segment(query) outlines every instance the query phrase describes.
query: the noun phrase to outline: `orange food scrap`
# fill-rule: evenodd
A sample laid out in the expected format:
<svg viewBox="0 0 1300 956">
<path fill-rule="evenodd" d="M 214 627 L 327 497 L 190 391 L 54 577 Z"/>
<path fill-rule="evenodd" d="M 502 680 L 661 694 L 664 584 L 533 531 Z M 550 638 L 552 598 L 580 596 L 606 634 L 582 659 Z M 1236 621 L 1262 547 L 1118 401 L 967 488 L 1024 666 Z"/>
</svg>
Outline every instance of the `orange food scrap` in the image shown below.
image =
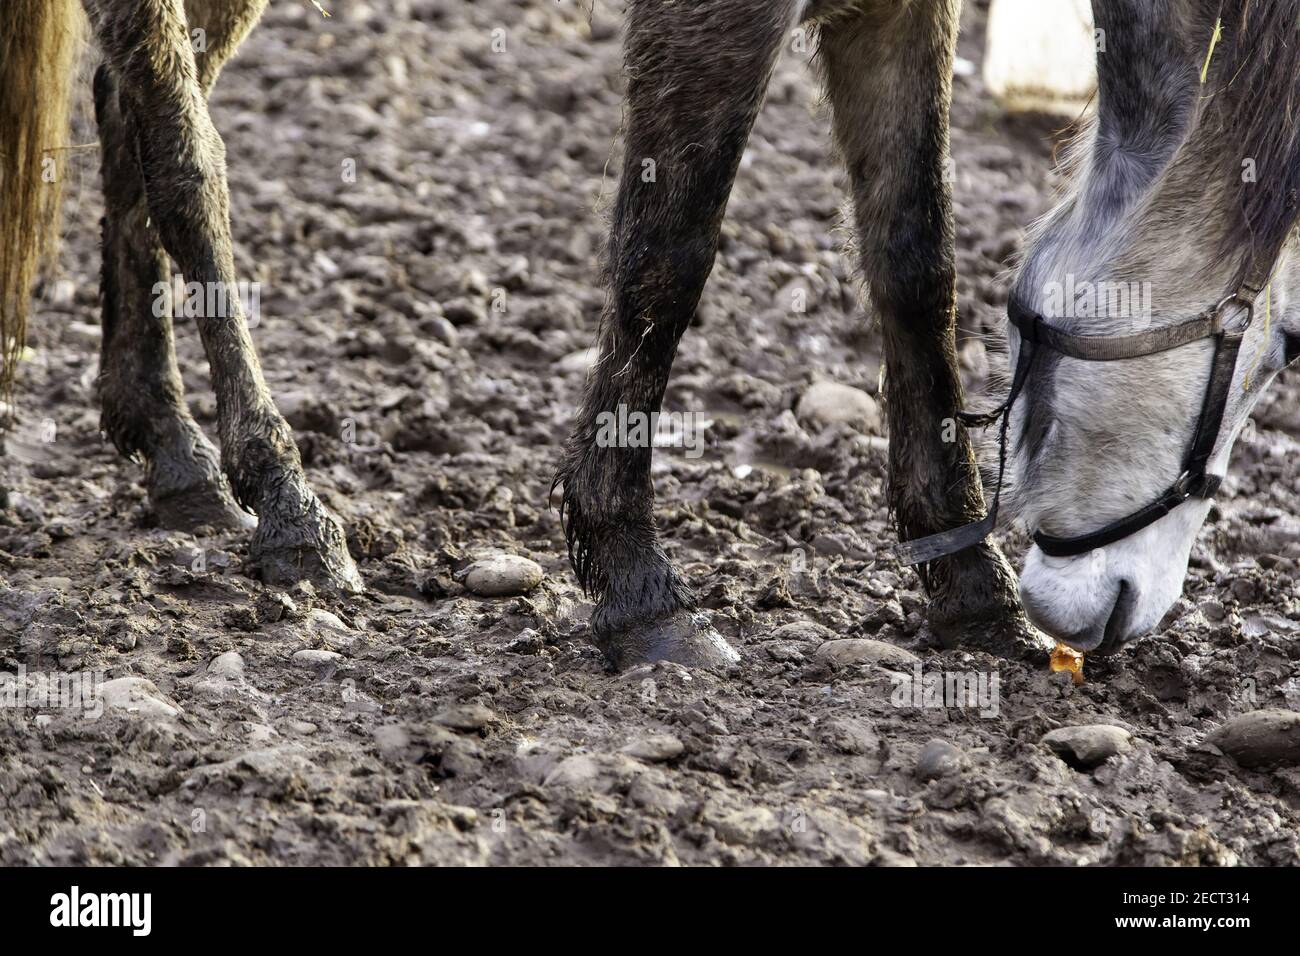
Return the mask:
<svg viewBox="0 0 1300 956">
<path fill-rule="evenodd" d="M 1058 642 L 1050 658 L 1050 667 L 1052 672 L 1070 671 L 1074 685 L 1082 684 L 1084 680 L 1083 668 L 1084 662 L 1084 654 L 1063 643 Z"/>
</svg>

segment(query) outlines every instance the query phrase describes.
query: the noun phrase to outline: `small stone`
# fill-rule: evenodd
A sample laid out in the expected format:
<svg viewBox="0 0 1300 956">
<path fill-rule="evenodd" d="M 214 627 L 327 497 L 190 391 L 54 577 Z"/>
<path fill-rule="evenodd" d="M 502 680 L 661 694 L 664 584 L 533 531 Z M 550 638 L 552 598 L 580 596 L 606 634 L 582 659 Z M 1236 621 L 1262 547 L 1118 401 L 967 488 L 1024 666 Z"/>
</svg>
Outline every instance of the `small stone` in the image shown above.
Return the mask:
<svg viewBox="0 0 1300 956">
<path fill-rule="evenodd" d="M 276 405 L 295 432 L 314 432 L 327 435 L 338 435 L 340 415 L 317 391 L 303 389 L 276 394 Z"/>
<path fill-rule="evenodd" d="M 1228 617 L 1228 611 L 1220 601 L 1210 599 L 1201 602 L 1199 606 L 1200 611 L 1206 619 L 1212 623 L 1221 623 Z"/>
<path fill-rule="evenodd" d="M 782 663 L 798 663 L 805 660 L 805 655 L 795 644 L 786 642 L 767 643 L 763 648 L 768 656 L 774 661 Z"/>
<path fill-rule="evenodd" d="M 464 582 L 468 590 L 475 594 L 486 597 L 505 597 L 526 594 L 538 586 L 543 578 L 543 570 L 536 562 L 518 555 L 500 554 L 480 559 L 471 564 L 465 575 Z"/>
<path fill-rule="evenodd" d="M 1300 764 L 1300 712 L 1277 709 L 1263 709 L 1232 717 L 1208 735 L 1207 740 L 1242 766 L 1250 768 Z"/>
<path fill-rule="evenodd" d="M 840 753 L 856 755 L 863 755 L 877 752 L 880 748 L 880 740 L 869 722 L 860 718 L 850 717 L 836 717 L 828 720 L 820 725 L 821 737 L 826 746 Z"/>
<path fill-rule="evenodd" d="M 776 641 L 806 644 L 816 643 L 820 645 L 826 642 L 835 640 L 838 636 L 833 630 L 815 622 L 802 620 L 785 624 L 775 630 L 772 634 L 772 639 Z"/>
<path fill-rule="evenodd" d="M 298 608 L 294 601 L 284 592 L 272 591 L 263 593 L 256 602 L 256 614 L 258 622 L 267 623 L 274 623 L 286 618 L 292 618 L 298 614 Z"/>
<path fill-rule="evenodd" d="M 843 639 L 826 642 L 817 649 L 816 656 L 823 661 L 839 666 L 848 666 L 857 664 L 876 663 L 889 666 L 910 668 L 914 665 L 920 663 L 920 658 L 911 652 L 887 643 L 871 639 Z"/>
<path fill-rule="evenodd" d="M 411 741 L 410 735 L 406 728 L 396 724 L 387 724 L 377 727 L 374 731 L 374 738 L 379 749 L 387 756 L 392 757 L 400 755 L 405 752 Z"/>
<path fill-rule="evenodd" d="M 305 622 L 310 630 L 325 636 L 338 635 L 351 637 L 351 629 L 336 615 L 321 608 L 313 608 L 305 615 Z"/>
<path fill-rule="evenodd" d="M 242 677 L 244 673 L 244 660 L 238 652 L 232 651 L 220 655 L 211 662 L 208 669 L 209 675 L 231 679 L 236 679 Z"/>
<path fill-rule="evenodd" d="M 801 396 L 796 407 L 796 416 L 801 423 L 819 427 L 842 423 L 850 426 L 864 433 L 879 434 L 882 429 L 881 414 L 876 400 L 864 390 L 833 382 L 820 382 L 813 385 Z"/>
<path fill-rule="evenodd" d="M 121 715 L 140 717 L 177 717 L 180 713 L 179 708 L 164 699 L 157 687 L 149 680 L 138 677 L 123 677 L 105 682 L 98 687 L 96 699 L 102 702 L 105 712 L 112 711 Z"/>
<path fill-rule="evenodd" d="M 742 810 L 731 812 L 714 822 L 714 828 L 718 836 L 723 842 L 733 845 L 752 845 L 774 836 L 779 832 L 780 824 L 775 814 L 765 807 L 753 807 Z"/>
<path fill-rule="evenodd" d="M 599 358 L 599 348 L 592 347 L 567 354 L 555 362 L 555 366 L 562 372 L 587 372 Z"/>
<path fill-rule="evenodd" d="M 936 738 L 929 741 L 922 750 L 918 757 L 915 769 L 915 776 L 922 781 L 929 781 L 954 774 L 961 770 L 967 761 L 965 754 L 956 746 L 944 740 Z"/>
<path fill-rule="evenodd" d="M 457 329 L 448 319 L 441 315 L 432 315 L 421 322 L 421 329 L 436 340 L 449 347 L 453 347 L 457 344 L 459 335 Z"/>
<path fill-rule="evenodd" d="M 468 298 L 459 298 L 444 303 L 443 308 L 445 317 L 456 326 L 477 325 L 486 320 L 486 310 L 482 303 Z"/>
<path fill-rule="evenodd" d="M 1079 769 L 1090 769 L 1099 765 L 1111 757 L 1131 749 L 1131 733 L 1121 728 L 1110 725 L 1086 725 L 1057 728 L 1044 735 L 1041 742 L 1068 764 Z"/>
<path fill-rule="evenodd" d="M 637 759 L 652 763 L 672 760 L 683 753 L 685 745 L 677 738 L 667 734 L 656 734 L 644 737 L 630 743 L 622 748 L 621 752 Z"/>
<path fill-rule="evenodd" d="M 318 649 L 304 649 L 293 653 L 293 661 L 296 666 L 311 669 L 321 669 L 337 665 L 344 660 L 343 655 L 333 651 Z"/>
<path fill-rule="evenodd" d="M 589 756 L 580 754 L 564 758 L 544 779 L 543 786 L 549 787 L 554 786 L 579 788 L 591 786 L 601 773 L 595 761 Z"/>
<path fill-rule="evenodd" d="M 441 712 L 434 718 L 435 722 L 443 726 L 462 731 L 472 731 L 479 730 L 496 721 L 496 715 L 491 709 L 479 704 L 468 704 L 451 707 Z"/>
</svg>

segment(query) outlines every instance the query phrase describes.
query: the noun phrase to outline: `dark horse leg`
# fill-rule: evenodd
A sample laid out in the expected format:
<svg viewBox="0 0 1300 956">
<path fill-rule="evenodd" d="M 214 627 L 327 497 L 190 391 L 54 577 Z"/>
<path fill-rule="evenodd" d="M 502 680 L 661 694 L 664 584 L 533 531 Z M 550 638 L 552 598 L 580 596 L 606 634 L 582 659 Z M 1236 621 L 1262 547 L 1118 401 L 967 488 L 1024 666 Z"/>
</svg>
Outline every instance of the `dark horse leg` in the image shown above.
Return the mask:
<svg viewBox="0 0 1300 956">
<path fill-rule="evenodd" d="M 99 128 L 105 213 L 102 225 L 102 349 L 99 382 L 102 426 L 123 456 L 144 461 L 149 502 L 160 525 L 189 531 L 204 526 L 222 529 L 253 526 L 253 521 L 235 503 L 220 467 L 219 454 L 190 415 L 183 398 L 183 387 L 174 352 L 171 315 L 156 308 L 160 288 L 171 283 L 168 258 L 147 205 L 136 144 L 138 132 L 119 93 L 118 82 L 110 65 L 104 64 L 95 76 L 95 110 Z M 254 0 L 250 26 L 265 0 Z"/>
<path fill-rule="evenodd" d="M 571 556 L 580 583 L 599 600 L 592 619 L 593 633 L 614 667 L 663 659 L 690 665 L 727 665 L 739 658 L 696 611 L 695 600 L 664 554 L 654 520 L 650 447 L 603 447 L 597 442 L 602 413 L 651 413 L 659 411 L 677 344 L 692 317 L 715 258 L 722 218 L 738 165 L 784 36 L 793 25 L 795 0 L 701 0 L 677 4 L 654 0 L 631 0 L 625 50 L 628 77 L 626 151 L 608 249 L 610 298 L 601 323 L 599 354 L 557 481 L 563 484 L 562 512 Z"/>
<path fill-rule="evenodd" d="M 946 179 L 952 64 L 961 0 L 855 0 L 821 24 L 819 53 L 833 110 L 836 143 L 850 175 L 863 270 L 882 325 L 886 369 L 885 386 L 890 437 L 889 501 L 902 539 L 909 540 L 978 520 L 984 513 L 982 489 L 970 442 L 963 429 L 952 425 L 963 398 L 955 357 L 955 264 L 951 194 Z M 987 543 L 930 563 L 921 573 L 930 598 L 930 626 L 945 643 L 961 643 L 1003 654 L 1030 652 L 1037 644 L 1018 603 L 1014 574 L 994 544 Z"/>
<path fill-rule="evenodd" d="M 265 0 L 192 0 L 188 10 L 181 0 L 83 0 L 110 71 L 98 78 L 97 97 L 106 140 L 105 169 L 109 216 L 129 217 L 106 225 L 105 296 L 105 421 L 125 451 L 140 451 L 157 471 L 159 459 L 180 476 L 160 478 L 160 491 L 190 489 L 226 508 L 207 465 L 212 453 L 189 418 L 178 413 L 180 393 L 167 324 L 152 318 L 152 285 L 165 265 L 156 242 L 174 259 L 186 280 L 226 291 L 227 309 L 197 320 L 217 398 L 222 462 L 236 500 L 259 516 L 250 555 L 267 582 L 288 582 L 306 577 L 355 591 L 362 586 L 339 525 L 308 487 L 290 429 L 274 405 L 263 378 L 237 295 L 230 230 L 224 147 L 209 117 L 205 95 L 223 61 L 255 21 Z M 181 438 L 155 433 L 140 420 L 161 410 Z M 123 229 L 140 216 L 139 186 L 155 232 L 126 233 Z M 190 28 L 204 29 L 204 51 L 196 58 Z M 128 395 L 131 390 L 152 393 L 143 401 Z"/>
</svg>

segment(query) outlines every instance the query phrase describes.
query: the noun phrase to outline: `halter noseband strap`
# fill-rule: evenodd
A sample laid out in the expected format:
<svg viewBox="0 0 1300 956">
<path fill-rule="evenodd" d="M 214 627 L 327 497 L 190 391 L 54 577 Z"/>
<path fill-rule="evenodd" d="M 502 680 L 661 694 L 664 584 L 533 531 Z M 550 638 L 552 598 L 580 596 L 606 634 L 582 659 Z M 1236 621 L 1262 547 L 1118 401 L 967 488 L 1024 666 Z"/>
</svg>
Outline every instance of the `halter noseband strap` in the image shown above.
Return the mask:
<svg viewBox="0 0 1300 956">
<path fill-rule="evenodd" d="M 1214 361 L 1193 439 L 1179 477 L 1160 497 L 1141 509 L 1088 535 L 1062 538 L 1036 532 L 1033 539 L 1045 554 L 1061 557 L 1076 555 L 1116 542 L 1147 527 L 1190 498 L 1211 498 L 1223 479 L 1206 471 L 1220 434 L 1243 337 L 1253 318 L 1255 297 L 1266 282 L 1262 282 L 1249 281 L 1206 312 L 1182 323 L 1130 335 L 1112 336 L 1077 335 L 1054 328 L 1039 315 L 1022 309 L 1016 301 L 1009 302 L 1008 317 L 1022 338 L 1008 398 L 1001 406 L 983 415 L 959 413 L 960 421 L 971 427 L 984 427 L 1001 419 L 999 438 L 999 471 L 992 504 L 985 519 L 955 529 L 900 544 L 895 551 L 904 565 L 920 564 L 968 548 L 985 539 L 996 527 L 1006 461 L 1010 412 L 1022 390 L 1039 348 L 1084 361 L 1114 361 L 1149 356 L 1209 338 L 1215 341 Z M 1245 317 L 1230 328 L 1224 325 L 1224 314 L 1234 304 L 1245 308 Z"/>
</svg>

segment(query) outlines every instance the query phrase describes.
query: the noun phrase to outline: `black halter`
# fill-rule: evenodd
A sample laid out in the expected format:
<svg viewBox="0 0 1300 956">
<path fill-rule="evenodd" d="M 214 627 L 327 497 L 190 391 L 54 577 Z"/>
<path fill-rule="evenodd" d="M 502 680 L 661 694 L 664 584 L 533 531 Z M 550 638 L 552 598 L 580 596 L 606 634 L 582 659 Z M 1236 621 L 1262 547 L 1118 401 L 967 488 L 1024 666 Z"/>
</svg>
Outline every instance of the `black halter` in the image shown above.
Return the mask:
<svg viewBox="0 0 1300 956">
<path fill-rule="evenodd" d="M 1092 533 L 1064 539 L 1036 531 L 1034 541 L 1045 554 L 1060 557 L 1077 555 L 1114 543 L 1145 528 L 1191 498 L 1210 499 L 1217 492 L 1223 477 L 1207 473 L 1208 463 L 1218 441 L 1244 334 L 1254 319 L 1254 301 L 1262 284 L 1246 283 L 1205 312 L 1179 324 L 1130 335 L 1110 336 L 1075 335 L 1052 327 L 1040 315 L 1023 310 L 1014 300 L 1009 304 L 1008 317 L 1022 338 L 1008 399 L 992 412 L 980 415 L 959 412 L 959 419 L 969 427 L 984 427 L 1001 420 L 999 439 L 999 472 L 991 509 L 983 520 L 931 536 L 901 543 L 895 551 L 904 565 L 914 565 L 957 552 L 983 541 L 996 528 L 1006 459 L 1010 413 L 1025 384 L 1038 349 L 1047 349 L 1062 355 L 1088 361 L 1117 361 L 1156 354 L 1206 339 L 1215 340 L 1214 359 L 1196 429 L 1179 477 L 1165 492 L 1147 506 Z M 1244 318 L 1228 327 L 1222 318 L 1232 304 L 1245 309 Z"/>
</svg>

